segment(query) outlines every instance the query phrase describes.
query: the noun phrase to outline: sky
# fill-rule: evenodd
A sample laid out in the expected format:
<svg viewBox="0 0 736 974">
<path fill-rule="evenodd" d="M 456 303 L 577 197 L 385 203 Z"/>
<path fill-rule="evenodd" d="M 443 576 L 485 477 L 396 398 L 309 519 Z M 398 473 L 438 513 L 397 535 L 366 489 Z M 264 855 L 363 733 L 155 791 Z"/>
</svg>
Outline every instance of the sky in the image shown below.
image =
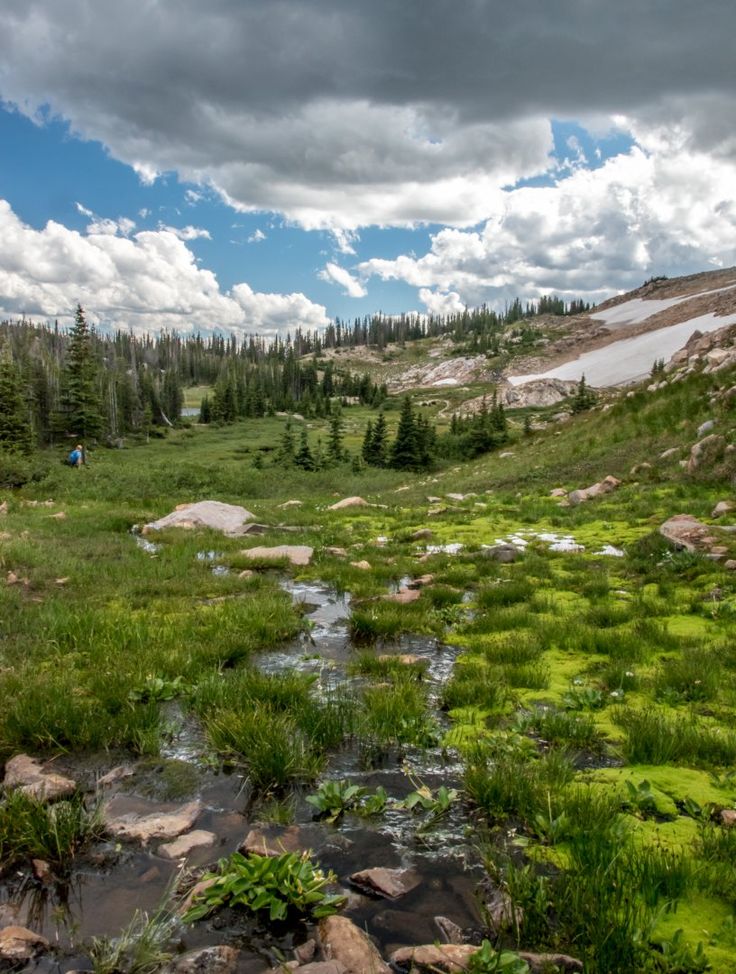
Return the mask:
<svg viewBox="0 0 736 974">
<path fill-rule="evenodd" d="M 378 312 L 450 313 L 485 303 L 500 310 L 518 296 L 525 302 L 549 294 L 597 302 L 661 274 L 672 276 L 736 265 L 736 72 L 733 67 L 734 0 L 554 0 L 245 0 L 6 0 L 0 7 L 0 316 L 69 321 L 78 302 L 99 327 L 157 331 L 283 334 Z"/>
</svg>

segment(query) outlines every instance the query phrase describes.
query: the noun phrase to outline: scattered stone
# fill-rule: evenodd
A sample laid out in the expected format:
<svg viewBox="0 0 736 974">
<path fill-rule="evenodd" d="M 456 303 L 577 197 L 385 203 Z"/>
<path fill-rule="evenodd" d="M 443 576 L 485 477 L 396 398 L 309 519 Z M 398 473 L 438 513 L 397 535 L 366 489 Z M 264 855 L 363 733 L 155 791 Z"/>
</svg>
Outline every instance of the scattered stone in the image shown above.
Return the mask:
<svg viewBox="0 0 736 974">
<path fill-rule="evenodd" d="M 729 571 L 736 571 L 736 560 L 732 559 L 728 559 L 724 564 L 724 568 Z"/>
<path fill-rule="evenodd" d="M 3 501 L 0 505 L 0 516 L 6 515 L 8 512 L 8 505 L 7 501 Z"/>
<path fill-rule="evenodd" d="M 438 516 L 447 512 L 448 507 L 439 505 L 441 506 L 430 507 L 427 511 L 427 516 L 430 517 Z"/>
<path fill-rule="evenodd" d="M 514 545 L 506 543 L 502 543 L 482 549 L 483 556 L 487 558 L 498 562 L 502 564 L 507 564 L 515 562 L 520 556 L 520 552 Z"/>
<path fill-rule="evenodd" d="M 555 488 L 550 491 L 550 497 L 558 498 L 559 497 L 567 497 L 567 491 L 563 488 Z"/>
<path fill-rule="evenodd" d="M 409 968 L 413 971 L 417 968 L 429 971 L 439 971 L 448 974 L 456 974 L 466 971 L 470 957 L 477 952 L 478 947 L 466 944 L 448 944 L 439 945 L 424 945 L 411 947 L 402 947 L 392 952 L 389 958 L 391 964 Z"/>
<path fill-rule="evenodd" d="M 183 835 L 171 842 L 162 844 L 158 849 L 158 854 L 165 858 L 173 860 L 184 858 L 197 849 L 209 847 L 215 843 L 216 837 L 214 833 L 203 830 L 195 830 L 187 834 Z"/>
<path fill-rule="evenodd" d="M 711 431 L 715 426 L 715 421 L 711 419 L 706 421 L 699 426 L 696 432 L 696 434 L 699 439 L 703 437 L 707 433 Z"/>
<path fill-rule="evenodd" d="M 360 506 L 371 506 L 369 503 L 359 496 L 351 496 L 343 499 L 329 506 L 326 510 L 338 510 L 349 507 Z"/>
<path fill-rule="evenodd" d="M 444 916 L 437 916 L 433 919 L 440 933 L 443 943 L 459 945 L 463 943 L 465 938 L 462 929 L 455 922 Z"/>
<path fill-rule="evenodd" d="M 48 884 L 52 878 L 52 869 L 48 862 L 42 859 L 35 858 L 31 860 L 33 872 L 35 877 L 44 884 Z"/>
<path fill-rule="evenodd" d="M 98 787 L 109 787 L 123 779 L 134 776 L 135 769 L 129 765 L 120 765 L 115 767 L 97 780 Z"/>
<path fill-rule="evenodd" d="M 516 455 L 512 452 L 510 451 L 506 451 L 499 454 L 499 458 L 502 459 L 511 458 L 515 456 Z"/>
<path fill-rule="evenodd" d="M 509 896 L 500 890 L 495 890 L 485 904 L 486 913 L 488 920 L 488 925 L 495 935 L 505 931 L 518 929 L 522 924 L 524 915 L 522 908 L 515 908 Z"/>
<path fill-rule="evenodd" d="M 342 962 L 334 960 L 322 961 L 307 964 L 294 968 L 295 974 L 347 974 L 348 970 Z M 372 974 L 372 967 L 367 974 Z"/>
<path fill-rule="evenodd" d="M 253 570 L 245 569 L 238 573 L 238 579 L 242 580 L 246 580 L 252 577 L 256 574 Z"/>
<path fill-rule="evenodd" d="M 14 964 L 18 964 L 29 961 L 39 953 L 49 948 L 49 941 L 44 937 L 22 926 L 12 925 L 0 929 L 0 960 Z"/>
<path fill-rule="evenodd" d="M 724 437 L 716 434 L 710 434 L 693 445 L 690 452 L 690 456 L 687 462 L 687 469 L 688 473 L 692 473 L 696 470 L 707 460 L 712 461 L 725 451 L 726 442 Z"/>
<path fill-rule="evenodd" d="M 550 970 L 581 972 L 585 969 L 581 961 L 566 954 L 550 953 L 536 953 L 524 951 L 518 951 L 519 957 L 529 965 L 531 974 L 545 974 Z"/>
<path fill-rule="evenodd" d="M 316 941 L 312 938 L 311 938 L 294 948 L 294 955 L 299 964 L 308 964 L 314 959 L 317 949 Z"/>
<path fill-rule="evenodd" d="M 434 574 L 424 574 L 408 582 L 406 587 L 410 589 L 418 589 L 432 584 L 434 580 Z"/>
<path fill-rule="evenodd" d="M 319 924 L 319 936 L 326 959 L 340 962 L 344 966 L 346 974 L 390 974 L 390 969 L 382 959 L 377 949 L 364 932 L 359 929 L 354 923 L 345 917 L 335 915 L 322 919 Z"/>
<path fill-rule="evenodd" d="M 110 834 L 119 838 L 138 841 L 145 845 L 152 839 L 174 839 L 192 828 L 201 811 L 201 805 L 199 801 L 190 802 L 172 811 L 143 815 L 133 812 L 115 814 L 114 807 L 118 795 L 103 807 L 103 819 L 106 829 Z"/>
<path fill-rule="evenodd" d="M 288 852 L 301 852 L 308 846 L 303 841 L 301 829 L 296 824 L 287 826 L 273 826 L 257 827 L 250 830 L 238 850 L 244 854 L 254 854 L 271 857 L 279 856 Z"/>
<path fill-rule="evenodd" d="M 670 518 L 659 527 L 659 533 L 679 548 L 683 548 L 691 552 L 698 552 L 703 553 L 709 551 L 715 542 L 711 533 L 714 529 L 704 524 L 691 515 L 681 514 Z"/>
<path fill-rule="evenodd" d="M 228 536 L 237 536 L 242 534 L 245 523 L 253 519 L 254 515 L 241 506 L 228 504 L 217 501 L 206 500 L 195 503 L 178 505 L 174 511 L 168 515 L 144 526 L 142 533 L 145 534 L 171 527 L 177 527 L 185 529 L 206 528 L 219 531 Z"/>
<path fill-rule="evenodd" d="M 285 559 L 295 566 L 304 566 L 310 564 L 313 554 L 313 548 L 305 545 L 280 545 L 272 547 L 259 546 L 243 550 L 239 553 L 247 558 L 255 560 L 260 559 L 269 561 Z"/>
<path fill-rule="evenodd" d="M 278 505 L 280 509 L 284 509 L 292 507 L 302 506 L 303 502 L 297 499 L 293 499 L 283 503 L 280 505 Z"/>
<path fill-rule="evenodd" d="M 452 493 L 452 492 L 445 495 L 448 499 L 459 501 L 464 501 L 468 495 L 460 493 Z"/>
<path fill-rule="evenodd" d="M 356 872 L 349 877 L 351 882 L 360 889 L 388 899 L 397 899 L 418 886 L 421 878 L 412 870 L 393 869 L 382 867 L 377 867 Z"/>
<path fill-rule="evenodd" d="M 66 519 L 67 515 L 65 511 L 61 511 L 49 516 L 50 519 L 61 520 Z"/>
<path fill-rule="evenodd" d="M 666 450 L 658 456 L 660 460 L 665 460 L 673 458 L 680 454 L 680 448 L 676 447 L 671 448 Z"/>
<path fill-rule="evenodd" d="M 394 602 L 400 604 L 408 604 L 417 601 L 421 596 L 421 592 L 415 589 L 401 588 L 395 593 L 387 594 L 381 597 L 385 601 Z"/>
<path fill-rule="evenodd" d="M 66 577 L 56 578 L 54 583 L 59 586 L 65 586 L 70 581 L 70 577 Z"/>
<path fill-rule="evenodd" d="M 442 499 L 441 497 L 433 496 L 427 496 L 426 501 L 431 504 L 436 504 L 440 503 Z"/>
<path fill-rule="evenodd" d="M 729 828 L 736 826 L 736 810 L 732 809 L 722 809 L 719 814 L 720 820 L 722 825 Z"/>
<path fill-rule="evenodd" d="M 73 794 L 77 787 L 76 782 L 69 778 L 57 773 L 45 770 L 39 761 L 24 754 L 15 756 L 6 763 L 4 784 L 7 789 L 16 789 L 36 799 L 51 801 Z"/>
<path fill-rule="evenodd" d="M 620 485 L 621 481 L 614 477 L 609 475 L 601 481 L 586 488 L 574 490 L 568 494 L 568 502 L 572 505 L 576 505 L 594 498 L 611 492 L 617 489 Z"/>
<path fill-rule="evenodd" d="M 262 535 L 266 533 L 270 530 L 270 526 L 268 525 L 256 522 L 251 522 L 251 523 L 244 525 L 240 534 L 243 536 L 251 536 Z"/>
<path fill-rule="evenodd" d="M 326 553 L 332 555 L 336 557 L 347 557 L 347 549 L 337 546 L 329 546 L 324 549 Z"/>
<path fill-rule="evenodd" d="M 428 540 L 434 537 L 434 533 L 431 529 L 423 528 L 416 531 L 410 536 L 410 540 L 417 541 L 424 540 Z"/>
<path fill-rule="evenodd" d="M 551 416 L 551 421 L 558 423 L 565 422 L 570 419 L 572 414 L 567 411 L 561 411 Z"/>
<path fill-rule="evenodd" d="M 632 466 L 629 472 L 630 476 L 639 476 L 643 473 L 647 472 L 653 469 L 651 464 L 647 462 L 642 462 Z"/>
<path fill-rule="evenodd" d="M 358 561 L 354 561 L 350 562 L 350 566 L 363 570 L 371 570 L 372 566 L 367 560 L 362 560 Z"/>
<path fill-rule="evenodd" d="M 733 502 L 726 500 L 717 502 L 711 513 L 711 517 L 715 519 L 734 510 L 736 507 Z"/>
<path fill-rule="evenodd" d="M 385 662 L 398 661 L 401 665 L 408 666 L 415 666 L 420 664 L 424 664 L 428 661 L 425 658 L 415 654 L 382 654 L 377 657 L 380 662 Z"/>
<path fill-rule="evenodd" d="M 196 949 L 188 952 L 177 958 L 165 968 L 166 974 L 232 974 L 236 969 L 240 950 L 223 944 Z"/>
<path fill-rule="evenodd" d="M 9 586 L 19 584 L 20 579 L 16 573 L 12 571 L 8 571 L 5 582 Z"/>
</svg>

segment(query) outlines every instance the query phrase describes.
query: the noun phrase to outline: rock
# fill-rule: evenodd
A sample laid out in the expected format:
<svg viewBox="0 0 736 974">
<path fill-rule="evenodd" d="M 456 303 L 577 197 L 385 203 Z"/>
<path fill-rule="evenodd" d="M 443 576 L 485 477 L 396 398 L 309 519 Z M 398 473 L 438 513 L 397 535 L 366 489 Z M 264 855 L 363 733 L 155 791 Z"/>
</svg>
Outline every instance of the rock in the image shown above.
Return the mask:
<svg viewBox="0 0 736 974">
<path fill-rule="evenodd" d="M 659 533 L 679 548 L 683 548 L 691 552 L 701 552 L 709 550 L 713 540 L 711 533 L 713 529 L 700 522 L 692 515 L 680 514 L 670 518 L 659 527 Z"/>
<path fill-rule="evenodd" d="M 468 495 L 460 493 L 447 493 L 445 496 L 449 499 L 457 501 L 461 501 L 465 500 Z"/>
<path fill-rule="evenodd" d="M 428 540 L 434 537 L 434 533 L 431 529 L 423 528 L 416 531 L 410 536 L 410 540 L 417 541 L 424 540 Z"/>
<path fill-rule="evenodd" d="M 147 815 L 142 815 L 135 812 L 125 812 L 121 814 L 115 814 L 114 808 L 120 796 L 116 796 L 103 807 L 103 820 L 108 833 L 119 838 L 138 841 L 145 845 L 152 839 L 174 839 L 192 828 L 201 811 L 201 803 L 195 800 L 172 811 L 164 812 L 160 811 Z"/>
<path fill-rule="evenodd" d="M 303 841 L 301 829 L 297 825 L 281 826 L 272 826 L 256 827 L 250 830 L 238 850 L 244 854 L 254 854 L 271 857 L 279 856 L 287 852 L 302 852 L 309 845 Z"/>
<path fill-rule="evenodd" d="M 8 505 L 7 501 L 3 501 L 0 505 L 0 516 L 2 516 L 7 515 L 8 511 Z"/>
<path fill-rule="evenodd" d="M 567 411 L 561 411 L 551 416 L 551 421 L 560 423 L 565 422 L 570 419 L 572 414 Z"/>
<path fill-rule="evenodd" d="M 8 586 L 19 584 L 20 579 L 17 574 L 13 571 L 8 571 L 5 581 Z"/>
<path fill-rule="evenodd" d="M 211 846 L 215 843 L 216 837 L 214 833 L 202 830 L 195 830 L 183 835 L 171 842 L 162 844 L 158 849 L 158 855 L 171 860 L 184 858 L 197 849 Z"/>
<path fill-rule="evenodd" d="M 512 452 L 510 451 L 506 451 L 499 454 L 499 458 L 502 459 L 511 458 L 515 456 L 516 455 Z"/>
<path fill-rule="evenodd" d="M 359 496 L 351 496 L 343 499 L 329 506 L 326 510 L 338 510 L 349 507 L 360 506 L 371 506 L 369 503 Z"/>
<path fill-rule="evenodd" d="M 696 434 L 699 439 L 709 432 L 714 428 L 715 424 L 715 420 L 707 420 L 698 427 Z"/>
<path fill-rule="evenodd" d="M 434 921 L 440 933 L 442 941 L 445 943 L 458 945 L 463 943 L 465 939 L 461 928 L 453 921 L 443 916 L 435 916 Z"/>
<path fill-rule="evenodd" d="M 264 547 L 260 546 L 242 550 L 240 554 L 249 559 L 258 560 L 262 559 L 268 561 L 285 559 L 295 566 L 304 566 L 310 564 L 313 554 L 313 548 L 305 545 L 281 545 L 272 547 Z"/>
<path fill-rule="evenodd" d="M 555 488 L 550 491 L 550 497 L 558 498 L 559 497 L 567 497 L 567 491 L 563 488 Z"/>
<path fill-rule="evenodd" d="M 722 809 L 719 814 L 719 817 L 722 825 L 729 828 L 736 826 L 736 810 L 732 809 Z"/>
<path fill-rule="evenodd" d="M 29 961 L 39 953 L 49 948 L 49 941 L 44 937 L 22 926 L 12 925 L 0 929 L 0 960 L 14 964 L 19 964 Z"/>
<path fill-rule="evenodd" d="M 232 974 L 236 969 L 240 951 L 233 947 L 222 944 L 193 950 L 182 955 L 170 963 L 165 969 L 166 974 Z"/>
<path fill-rule="evenodd" d="M 278 505 L 280 509 L 284 509 L 293 507 L 302 506 L 303 502 L 297 499 L 293 499 Z"/>
<path fill-rule="evenodd" d="M 679 455 L 681 449 L 677 447 L 673 447 L 666 450 L 658 456 L 660 460 L 665 460 L 673 458 Z"/>
<path fill-rule="evenodd" d="M 52 878 L 52 870 L 50 864 L 46 861 L 42 859 L 34 858 L 31 862 L 34 876 L 40 881 L 45 884 L 48 884 Z"/>
<path fill-rule="evenodd" d="M 316 941 L 312 938 L 311 938 L 294 948 L 294 955 L 299 964 L 307 964 L 314 960 L 317 949 Z"/>
<path fill-rule="evenodd" d="M 246 580 L 252 577 L 256 574 L 253 570 L 245 569 L 238 573 L 238 579 L 242 580 Z"/>
<path fill-rule="evenodd" d="M 498 562 L 502 564 L 507 564 L 515 562 L 520 556 L 520 552 L 514 545 L 504 543 L 482 549 L 483 556 L 487 558 Z"/>
<path fill-rule="evenodd" d="M 550 970 L 581 972 L 585 969 L 581 961 L 566 954 L 550 953 L 536 953 L 524 951 L 518 951 L 519 957 L 529 965 L 531 974 L 545 974 Z"/>
<path fill-rule="evenodd" d="M 568 495 L 568 502 L 572 505 L 576 505 L 594 498 L 611 492 L 617 489 L 620 485 L 621 481 L 614 477 L 609 475 L 599 482 L 594 484 L 589 487 L 572 491 Z"/>
<path fill-rule="evenodd" d="M 377 949 L 364 932 L 347 918 L 335 915 L 322 919 L 319 923 L 319 937 L 326 959 L 340 962 L 345 967 L 345 974 L 391 974 L 390 969 L 383 961 Z"/>
<path fill-rule="evenodd" d="M 77 786 L 75 781 L 62 775 L 45 770 L 39 761 L 24 754 L 20 754 L 9 760 L 5 766 L 5 777 L 4 782 L 6 789 L 16 789 L 36 799 L 51 801 L 70 795 L 76 790 Z"/>
<path fill-rule="evenodd" d="M 195 503 L 178 505 L 172 513 L 145 525 L 143 529 L 144 534 L 172 527 L 177 527 L 186 529 L 207 528 L 219 531 L 228 536 L 237 536 L 242 534 L 245 523 L 252 520 L 254 515 L 241 506 L 208 500 Z"/>
<path fill-rule="evenodd" d="M 270 526 L 268 525 L 255 522 L 251 522 L 243 526 L 240 535 L 245 536 L 257 536 L 265 534 L 270 530 Z"/>
<path fill-rule="evenodd" d="M 326 553 L 332 555 L 336 557 L 346 557 L 348 553 L 346 549 L 341 547 L 335 546 L 329 546 L 324 549 Z"/>
<path fill-rule="evenodd" d="M 736 506 L 733 502 L 726 500 L 717 502 L 711 513 L 711 517 L 715 519 L 734 510 Z"/>
<path fill-rule="evenodd" d="M 353 873 L 349 878 L 351 882 L 359 888 L 382 897 L 390 899 L 395 899 L 404 895 L 419 885 L 420 877 L 412 870 L 393 869 L 382 867 L 377 867 Z"/>
<path fill-rule="evenodd" d="M 328 961 L 320 961 L 303 965 L 294 969 L 295 974 L 347 974 L 347 969 L 341 961 L 334 960 Z M 368 973 L 372 973 L 372 967 Z"/>
<path fill-rule="evenodd" d="M 736 571 L 736 560 L 732 559 L 728 559 L 724 564 L 724 568 L 729 571 Z"/>
<path fill-rule="evenodd" d="M 726 446 L 726 442 L 724 437 L 716 434 L 712 434 L 700 440 L 691 447 L 690 456 L 687 462 L 687 469 L 688 473 L 692 473 L 708 459 L 713 460 L 720 454 L 722 454 Z"/>
<path fill-rule="evenodd" d="M 372 566 L 367 560 L 362 560 L 358 561 L 354 561 L 350 562 L 350 565 L 361 570 L 371 570 Z"/>
<path fill-rule="evenodd" d="M 113 768 L 104 775 L 99 778 L 97 782 L 98 787 L 108 787 L 126 778 L 131 777 L 135 774 L 135 769 L 129 765 L 120 765 Z"/>
<path fill-rule="evenodd" d="M 67 516 L 66 512 L 61 511 L 49 516 L 50 519 L 61 520 L 65 520 Z"/>
<path fill-rule="evenodd" d="M 409 581 L 406 587 L 410 589 L 418 589 L 432 584 L 434 580 L 434 575 L 430 574 L 425 574 Z"/>
<path fill-rule="evenodd" d="M 427 512 L 427 516 L 430 517 L 438 516 L 447 512 L 448 508 L 445 506 L 437 506 L 428 508 Z"/>
<path fill-rule="evenodd" d="M 509 896 L 500 890 L 495 890 L 485 904 L 485 908 L 488 920 L 488 925 L 495 935 L 505 931 L 512 931 L 518 929 L 523 921 L 523 909 L 515 908 Z"/>
<path fill-rule="evenodd" d="M 177 912 L 181 915 L 185 914 L 193 904 L 197 897 L 211 887 L 218 881 L 218 877 L 212 876 L 212 877 L 198 881 L 190 890 L 178 907 Z"/>
<path fill-rule="evenodd" d="M 478 946 L 463 944 L 445 944 L 443 945 L 426 945 L 400 948 L 392 952 L 389 958 L 391 964 L 403 967 L 410 967 L 412 971 L 416 968 L 432 971 L 448 972 L 446 974 L 455 974 L 466 971 L 471 956 L 477 952 Z"/>
<path fill-rule="evenodd" d="M 395 593 L 387 594 L 382 596 L 382 600 L 402 604 L 408 604 L 418 600 L 421 596 L 421 591 L 414 589 L 402 588 Z"/>
<path fill-rule="evenodd" d="M 642 462 L 632 466 L 629 472 L 629 476 L 639 476 L 643 473 L 650 471 L 653 469 L 651 464 L 647 462 Z"/>
<path fill-rule="evenodd" d="M 425 664 L 428 662 L 425 658 L 415 654 L 382 654 L 377 657 L 379 661 L 384 662 L 396 661 L 405 666 L 415 666 L 419 664 Z"/>
</svg>

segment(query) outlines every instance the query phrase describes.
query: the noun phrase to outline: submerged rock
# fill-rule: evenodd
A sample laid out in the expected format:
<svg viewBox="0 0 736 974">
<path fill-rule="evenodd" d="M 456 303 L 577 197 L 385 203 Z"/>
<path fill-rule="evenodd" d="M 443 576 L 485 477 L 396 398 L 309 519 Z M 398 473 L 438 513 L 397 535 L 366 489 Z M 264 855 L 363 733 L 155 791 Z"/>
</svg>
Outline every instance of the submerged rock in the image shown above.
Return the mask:
<svg viewBox="0 0 736 974">
<path fill-rule="evenodd" d="M 338 962 L 344 966 L 345 974 L 391 974 L 389 967 L 382 959 L 377 949 L 365 933 L 346 917 L 338 916 L 331 916 L 321 920 L 319 924 L 319 937 L 325 957 L 329 960 Z"/>
<path fill-rule="evenodd" d="M 470 959 L 477 951 L 479 947 L 465 944 L 445 944 L 441 945 L 424 945 L 400 948 L 392 952 L 389 959 L 392 964 L 404 968 L 446 972 L 446 974 L 458 974 L 467 970 L 467 966 Z"/>
<path fill-rule="evenodd" d="M 584 967 L 581 961 L 568 955 L 559 953 L 536 953 L 525 951 L 518 951 L 520 958 L 529 965 L 531 974 L 545 974 L 550 970 L 582 972 Z"/>
<path fill-rule="evenodd" d="M 232 974 L 236 969 L 240 951 L 233 947 L 225 945 L 216 945 L 190 951 L 172 961 L 164 970 L 166 974 Z"/>
<path fill-rule="evenodd" d="M 168 515 L 144 526 L 143 534 L 171 527 L 177 527 L 186 529 L 205 528 L 219 531 L 229 536 L 243 535 L 245 523 L 253 519 L 254 515 L 241 506 L 209 500 L 179 505 Z"/>
<path fill-rule="evenodd" d="M 420 884 L 420 877 L 411 870 L 394 869 L 382 867 L 377 867 L 353 873 L 349 878 L 351 882 L 361 889 L 388 899 L 396 899 L 408 893 Z"/>
<path fill-rule="evenodd" d="M 195 850 L 213 845 L 216 840 L 216 834 L 203 830 L 194 830 L 170 842 L 162 844 L 158 849 L 158 854 L 170 860 L 184 858 Z"/>
<path fill-rule="evenodd" d="M 281 826 L 272 826 L 256 827 L 250 830 L 239 848 L 240 853 L 274 857 L 289 852 L 301 852 L 309 847 L 309 843 L 304 840 L 301 829 L 297 825 Z"/>
<path fill-rule="evenodd" d="M 7 789 L 16 789 L 36 799 L 51 801 L 70 795 L 76 790 L 77 786 L 75 781 L 60 774 L 45 770 L 40 761 L 24 754 L 15 756 L 6 763 L 4 784 Z"/>
</svg>

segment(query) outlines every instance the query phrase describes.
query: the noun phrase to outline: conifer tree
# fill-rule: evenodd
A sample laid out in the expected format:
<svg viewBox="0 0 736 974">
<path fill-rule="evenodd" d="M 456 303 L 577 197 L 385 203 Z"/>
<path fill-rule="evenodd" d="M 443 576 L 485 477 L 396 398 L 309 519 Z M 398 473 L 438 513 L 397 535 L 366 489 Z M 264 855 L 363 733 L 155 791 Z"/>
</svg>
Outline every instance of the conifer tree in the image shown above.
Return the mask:
<svg viewBox="0 0 736 974">
<path fill-rule="evenodd" d="M 388 433 L 386 420 L 382 409 L 378 415 L 373 431 L 371 449 L 371 461 L 366 461 L 375 466 L 384 467 L 387 465 L 388 452 Z"/>
<path fill-rule="evenodd" d="M 15 451 L 23 453 L 30 453 L 33 446 L 32 431 L 30 423 L 30 411 L 24 397 L 22 376 L 20 370 L 11 357 L 10 350 L 6 346 L 0 355 L 0 449 Z"/>
<path fill-rule="evenodd" d="M 327 447 L 327 455 L 328 461 L 332 464 L 338 464 L 344 459 L 344 453 L 342 444 L 343 432 L 343 424 L 341 408 L 337 403 L 332 410 L 332 415 L 330 420 L 329 435 Z"/>
<path fill-rule="evenodd" d="M 302 427 L 301 434 L 300 446 L 294 458 L 295 465 L 307 471 L 313 471 L 315 468 L 314 458 L 308 444 L 308 437 L 306 427 Z"/>
<path fill-rule="evenodd" d="M 62 424 L 66 432 L 85 440 L 99 436 L 103 427 L 103 419 L 97 383 L 97 368 L 93 355 L 91 334 L 82 307 L 78 305 L 75 316 L 75 322 L 71 331 L 62 381 L 61 405 L 62 409 Z"/>
<path fill-rule="evenodd" d="M 279 463 L 285 466 L 289 466 L 293 465 L 295 448 L 294 439 L 291 424 L 291 420 L 287 418 L 281 438 L 279 449 L 277 453 L 277 459 Z"/>
<path fill-rule="evenodd" d="M 576 414 L 590 409 L 596 402 L 597 398 L 594 392 L 587 386 L 584 373 L 579 382 L 575 395 L 572 400 L 571 409 L 572 413 Z"/>
<path fill-rule="evenodd" d="M 365 431 L 361 451 L 361 457 L 366 464 L 372 464 L 373 427 L 371 420 L 368 420 Z"/>
<path fill-rule="evenodd" d="M 395 440 L 391 452 L 390 466 L 396 469 L 419 470 L 421 465 L 420 442 L 410 397 L 406 396 L 403 401 Z"/>
</svg>

